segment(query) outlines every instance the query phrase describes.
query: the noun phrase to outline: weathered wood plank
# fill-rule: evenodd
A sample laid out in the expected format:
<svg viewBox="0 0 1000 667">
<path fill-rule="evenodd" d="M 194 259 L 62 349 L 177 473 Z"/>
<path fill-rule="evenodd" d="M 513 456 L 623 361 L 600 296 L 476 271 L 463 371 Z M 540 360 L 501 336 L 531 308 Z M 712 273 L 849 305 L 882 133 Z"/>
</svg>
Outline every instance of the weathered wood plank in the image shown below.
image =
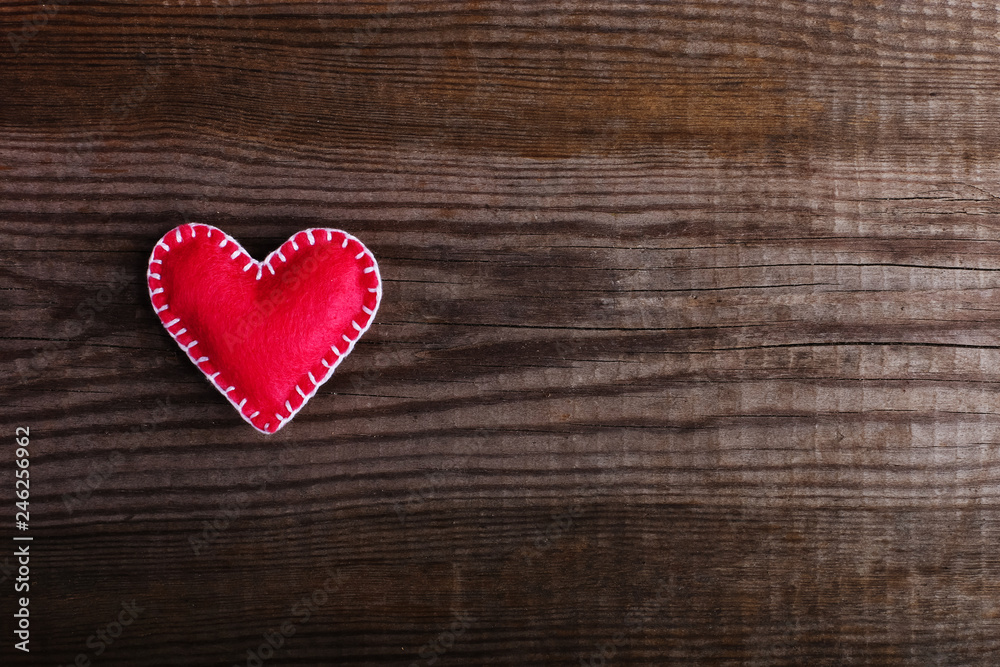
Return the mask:
<svg viewBox="0 0 1000 667">
<path fill-rule="evenodd" d="M 0 351 L 5 429 L 32 428 L 32 656 L 15 664 L 68 664 L 80 653 L 108 665 L 241 664 L 286 620 L 294 629 L 266 664 L 473 664 L 995 664 L 997 651 L 1000 416 L 997 408 L 1000 170 L 996 165 L 1000 11 L 968 3 L 729 2 L 635 3 L 287 3 L 74 2 L 48 8 L 21 2 L 0 9 L 0 36 L 35 16 L 36 34 L 0 43 Z M 161 233 L 188 219 L 222 226 L 260 258 L 298 228 L 341 226 L 364 240 L 379 259 L 386 291 L 377 323 L 307 409 L 275 437 L 252 433 L 176 349 L 149 309 L 143 279 L 147 254 Z M 143 612 L 99 658 L 86 639 L 134 599 Z M 330 581 L 330 590 L 305 621 L 295 605 Z"/>
</svg>

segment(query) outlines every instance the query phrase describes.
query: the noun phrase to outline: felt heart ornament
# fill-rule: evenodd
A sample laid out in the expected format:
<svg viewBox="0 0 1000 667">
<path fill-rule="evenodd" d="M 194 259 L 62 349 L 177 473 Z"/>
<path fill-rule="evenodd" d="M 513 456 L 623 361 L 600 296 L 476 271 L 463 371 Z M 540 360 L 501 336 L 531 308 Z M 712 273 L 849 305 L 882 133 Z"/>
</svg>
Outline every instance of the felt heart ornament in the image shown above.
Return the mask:
<svg viewBox="0 0 1000 667">
<path fill-rule="evenodd" d="M 322 228 L 299 231 L 260 262 L 252 258 L 236 240 L 215 227 L 197 223 L 176 226 L 157 242 L 149 260 L 147 278 L 151 302 L 164 327 L 202 373 L 256 430 L 272 434 L 288 423 L 328 379 L 372 323 L 381 299 L 381 281 L 375 257 L 358 239 L 340 230 Z"/>
</svg>

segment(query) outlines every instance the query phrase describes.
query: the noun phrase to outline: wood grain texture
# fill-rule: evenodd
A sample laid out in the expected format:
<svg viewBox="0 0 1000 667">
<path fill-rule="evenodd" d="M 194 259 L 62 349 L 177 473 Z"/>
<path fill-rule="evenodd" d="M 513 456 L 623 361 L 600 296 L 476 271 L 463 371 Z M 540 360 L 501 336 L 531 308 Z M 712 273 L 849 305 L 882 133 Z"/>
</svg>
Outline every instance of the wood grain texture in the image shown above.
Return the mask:
<svg viewBox="0 0 1000 667">
<path fill-rule="evenodd" d="M 4 580 L 3 652 L 19 664 L 69 664 L 81 653 L 99 665 L 251 665 L 267 634 L 292 624 L 266 665 L 599 665 L 995 665 L 1000 658 L 1000 383 L 1000 161 L 1000 9 L 984 3 L 732 0 L 676 2 L 102 2 L 76 0 L 56 5 L 9 2 L 0 11 L 0 339 L 4 434 L 26 425 L 32 431 L 32 654 L 11 651 L 11 582 Z M 187 220 L 217 225 L 261 258 L 298 228 L 338 226 L 363 239 L 379 260 L 386 293 L 375 326 L 296 420 L 269 438 L 251 431 L 175 348 L 150 309 L 143 280 L 148 252 L 165 230 Z M 86 641 L 132 599 L 144 610 L 99 657 Z M 13 533 L 13 492 L 4 491 L 4 540 Z M 12 452 L 0 472 L 4 490 L 14 487 Z"/>
</svg>

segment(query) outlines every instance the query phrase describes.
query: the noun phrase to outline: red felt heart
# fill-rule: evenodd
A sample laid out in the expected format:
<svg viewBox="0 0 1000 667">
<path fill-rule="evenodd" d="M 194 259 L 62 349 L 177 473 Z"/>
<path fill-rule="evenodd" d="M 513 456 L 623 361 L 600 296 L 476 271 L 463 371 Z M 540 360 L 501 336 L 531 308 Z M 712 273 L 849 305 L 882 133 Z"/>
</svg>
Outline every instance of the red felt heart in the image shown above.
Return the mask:
<svg viewBox="0 0 1000 667">
<path fill-rule="evenodd" d="M 375 258 L 359 240 L 339 229 L 310 229 L 296 233 L 262 262 L 254 261 L 238 242 L 217 228 L 201 224 L 185 224 L 170 231 L 156 244 L 150 258 L 147 276 L 151 302 L 166 330 L 219 391 L 236 407 L 242 417 L 259 431 L 272 434 L 286 424 L 326 382 L 373 321 L 381 299 L 381 282 Z"/>
</svg>

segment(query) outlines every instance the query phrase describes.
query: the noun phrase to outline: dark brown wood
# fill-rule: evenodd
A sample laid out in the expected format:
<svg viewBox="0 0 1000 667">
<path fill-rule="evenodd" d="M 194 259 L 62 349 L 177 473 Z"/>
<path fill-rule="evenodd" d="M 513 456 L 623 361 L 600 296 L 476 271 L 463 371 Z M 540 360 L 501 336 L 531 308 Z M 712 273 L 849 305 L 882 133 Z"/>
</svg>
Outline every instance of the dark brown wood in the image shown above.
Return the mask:
<svg viewBox="0 0 1000 667">
<path fill-rule="evenodd" d="M 13 546 L 14 428 L 31 429 L 31 655 L 13 651 L 11 576 L 2 581 L 3 652 L 17 664 L 69 664 L 80 655 L 100 665 L 567 664 L 704 665 L 995 665 L 1000 658 L 999 340 L 1000 250 L 1000 12 L 991 3 L 879 3 L 745 0 L 654 3 L 502 2 L 73 2 L 10 2 L 0 9 L 0 363 L 2 374 L 4 539 Z M 260 258 L 294 231 L 312 225 L 342 227 L 365 241 L 380 261 L 386 295 L 376 324 L 309 407 L 275 437 L 255 435 L 174 347 L 149 308 L 143 280 L 147 256 L 159 235 L 187 219 L 222 226 Z M 87 641 L 133 600 L 142 611 L 100 655 Z"/>
</svg>

